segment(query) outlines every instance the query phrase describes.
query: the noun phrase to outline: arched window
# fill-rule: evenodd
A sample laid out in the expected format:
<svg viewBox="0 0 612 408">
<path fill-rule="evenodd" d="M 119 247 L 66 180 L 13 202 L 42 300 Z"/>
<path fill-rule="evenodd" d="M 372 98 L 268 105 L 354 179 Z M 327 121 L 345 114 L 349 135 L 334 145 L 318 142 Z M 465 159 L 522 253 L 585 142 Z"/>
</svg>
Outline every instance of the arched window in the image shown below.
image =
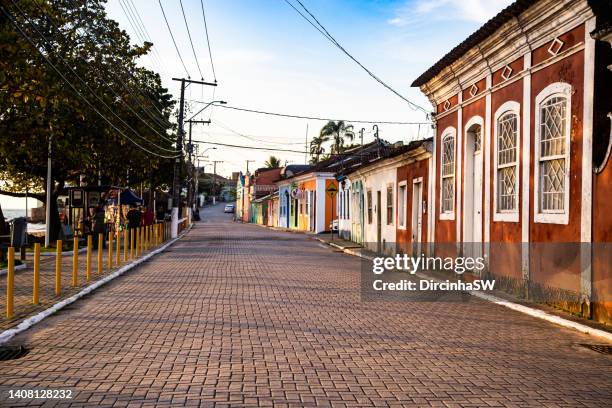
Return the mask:
<svg viewBox="0 0 612 408">
<path fill-rule="evenodd" d="M 569 165 L 571 114 L 570 109 L 571 85 L 563 83 L 556 83 L 548 86 L 536 96 L 536 121 L 535 156 L 536 160 L 535 169 L 535 190 L 536 196 L 534 212 L 534 222 L 567 224 L 569 211 Z"/>
<path fill-rule="evenodd" d="M 440 219 L 453 219 L 454 215 L 455 189 L 455 171 L 456 147 L 455 132 L 451 131 L 445 134 L 442 138 L 441 149 L 441 177 L 440 194 L 441 198 Z"/>
<path fill-rule="evenodd" d="M 495 159 L 494 187 L 495 191 L 494 200 L 494 221 L 518 222 L 519 150 L 520 130 L 520 121 L 519 117 L 520 107 L 518 103 L 514 102 L 505 102 L 498 110 L 495 116 L 495 134 L 494 138 L 495 148 Z"/>
</svg>

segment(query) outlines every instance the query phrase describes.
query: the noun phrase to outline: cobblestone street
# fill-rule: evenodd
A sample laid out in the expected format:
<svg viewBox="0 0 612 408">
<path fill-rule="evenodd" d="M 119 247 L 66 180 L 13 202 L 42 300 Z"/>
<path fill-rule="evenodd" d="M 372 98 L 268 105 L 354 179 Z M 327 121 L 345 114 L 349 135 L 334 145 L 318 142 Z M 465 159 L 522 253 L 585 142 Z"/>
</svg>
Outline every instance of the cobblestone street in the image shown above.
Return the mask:
<svg viewBox="0 0 612 408">
<path fill-rule="evenodd" d="M 236 223 L 218 206 L 203 211 L 204 221 L 166 251 L 13 339 L 10 344 L 24 344 L 32 350 L 25 357 L 0 364 L 1 406 L 41 405 L 164 406 L 258 406 L 529 406 L 612 406 L 612 358 L 579 346 L 596 340 L 484 301 L 452 302 L 360 301 L 360 258 L 334 252 L 307 235 L 274 231 L 253 225 Z M 72 389 L 72 400 L 8 400 L 8 389 Z"/>
</svg>

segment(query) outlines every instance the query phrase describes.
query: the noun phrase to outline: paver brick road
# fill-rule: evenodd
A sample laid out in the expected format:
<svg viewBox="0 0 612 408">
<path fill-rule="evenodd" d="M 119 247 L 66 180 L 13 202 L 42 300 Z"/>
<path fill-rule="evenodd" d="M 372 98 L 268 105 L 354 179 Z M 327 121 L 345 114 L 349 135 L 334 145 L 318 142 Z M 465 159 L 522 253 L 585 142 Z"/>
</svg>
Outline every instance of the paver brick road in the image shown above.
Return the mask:
<svg viewBox="0 0 612 408">
<path fill-rule="evenodd" d="M 8 406 L 33 405 L 170 406 L 453 406 L 588 406 L 597 407 L 612 406 L 612 358 L 580 347 L 577 343 L 594 342 L 588 337 L 477 299 L 466 302 L 409 302 L 396 300 L 365 302 L 360 301 L 360 259 L 334 252 L 306 236 L 234 223 L 217 208 L 205 211 L 208 221 L 200 224 L 172 248 L 14 339 L 13 343 L 29 345 L 31 352 L 19 360 L 0 363 L 1 404 Z M 71 388 L 75 397 L 68 401 L 7 400 L 7 388 Z"/>
</svg>

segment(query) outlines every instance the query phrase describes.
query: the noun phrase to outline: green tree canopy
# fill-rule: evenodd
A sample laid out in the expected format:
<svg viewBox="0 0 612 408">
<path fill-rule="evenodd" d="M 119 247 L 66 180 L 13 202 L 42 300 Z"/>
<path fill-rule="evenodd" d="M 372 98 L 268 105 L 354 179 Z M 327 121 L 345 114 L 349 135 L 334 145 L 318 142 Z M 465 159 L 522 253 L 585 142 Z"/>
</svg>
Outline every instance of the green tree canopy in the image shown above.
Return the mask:
<svg viewBox="0 0 612 408">
<path fill-rule="evenodd" d="M 66 183 L 75 185 L 81 179 L 95 185 L 100 175 L 104 184 L 126 185 L 144 182 L 153 186 L 163 186 L 171 181 L 173 159 L 176 155 L 172 141 L 174 128 L 170 121 L 174 105 L 171 95 L 162 85 L 158 74 L 138 66 L 136 61 L 150 50 L 152 44 L 131 45 L 129 36 L 112 20 L 107 17 L 104 8 L 105 0 L 8 0 L 0 5 L 0 181 L 0 193 L 18 196 L 28 187 L 34 197 L 44 202 L 49 139 L 52 146 L 54 198 L 51 203 L 55 210 L 55 199 Z M 58 231 L 59 221 L 56 211 L 52 211 L 52 240 Z"/>
<path fill-rule="evenodd" d="M 281 167 L 281 159 L 278 158 L 273 155 L 272 154 L 264 164 L 267 168 L 277 168 Z"/>
</svg>

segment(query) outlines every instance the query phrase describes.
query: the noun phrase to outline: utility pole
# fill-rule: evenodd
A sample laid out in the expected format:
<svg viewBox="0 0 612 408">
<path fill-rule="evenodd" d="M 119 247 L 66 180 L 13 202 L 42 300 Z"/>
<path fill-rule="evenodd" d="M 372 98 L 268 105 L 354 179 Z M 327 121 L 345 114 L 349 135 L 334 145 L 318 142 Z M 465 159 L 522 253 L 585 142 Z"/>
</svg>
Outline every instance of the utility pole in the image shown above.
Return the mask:
<svg viewBox="0 0 612 408">
<path fill-rule="evenodd" d="M 180 175 L 181 171 L 181 166 L 183 155 L 183 148 L 182 143 L 184 135 L 184 96 L 186 87 L 191 84 L 197 84 L 211 86 L 217 86 L 217 83 L 213 83 L 182 78 L 172 78 L 172 80 L 180 82 L 180 99 L 178 123 L 177 142 L 176 149 L 179 155 L 175 160 L 173 183 L 173 192 L 171 220 L 171 237 L 174 238 L 178 235 L 178 219 L 181 183 L 181 179 Z"/>
<path fill-rule="evenodd" d="M 249 174 L 249 162 L 255 162 L 255 160 L 246 160 L 246 174 Z"/>
<path fill-rule="evenodd" d="M 191 119 L 186 121 L 189 125 L 189 141 L 187 149 L 189 160 L 189 167 L 190 177 L 193 181 L 194 177 L 194 166 L 192 158 L 193 151 L 192 136 L 192 124 L 209 124 L 212 122 L 209 120 L 193 120 Z M 194 198 L 198 191 L 193 191 L 198 188 L 196 186 L 195 189 L 193 183 L 190 182 L 188 186 L 188 196 L 187 201 L 191 212 L 194 210 Z"/>
<path fill-rule="evenodd" d="M 49 247 L 50 243 L 51 221 L 51 214 L 52 182 L 52 135 L 49 136 L 48 149 L 47 176 L 47 181 L 46 208 L 46 223 L 45 230 L 46 228 L 45 239 L 45 247 Z"/>
<path fill-rule="evenodd" d="M 309 129 L 308 124 L 307 122 L 306 129 L 305 146 L 305 164 L 308 164 L 308 131 Z"/>
<path fill-rule="evenodd" d="M 242 187 L 242 191 L 241 210 L 241 219 L 243 215 L 245 210 L 245 194 L 248 194 L 248 190 L 247 192 L 243 185 Z M 255 160 L 246 160 L 246 172 L 245 176 L 248 177 L 249 177 L 249 163 L 251 162 L 255 162 Z"/>
<path fill-rule="evenodd" d="M 213 162 L 213 166 L 214 170 L 213 173 L 213 198 L 215 204 L 216 202 L 216 195 L 217 191 L 216 186 L 216 167 L 217 163 L 223 163 L 223 161 L 216 160 L 214 161 Z"/>
</svg>

